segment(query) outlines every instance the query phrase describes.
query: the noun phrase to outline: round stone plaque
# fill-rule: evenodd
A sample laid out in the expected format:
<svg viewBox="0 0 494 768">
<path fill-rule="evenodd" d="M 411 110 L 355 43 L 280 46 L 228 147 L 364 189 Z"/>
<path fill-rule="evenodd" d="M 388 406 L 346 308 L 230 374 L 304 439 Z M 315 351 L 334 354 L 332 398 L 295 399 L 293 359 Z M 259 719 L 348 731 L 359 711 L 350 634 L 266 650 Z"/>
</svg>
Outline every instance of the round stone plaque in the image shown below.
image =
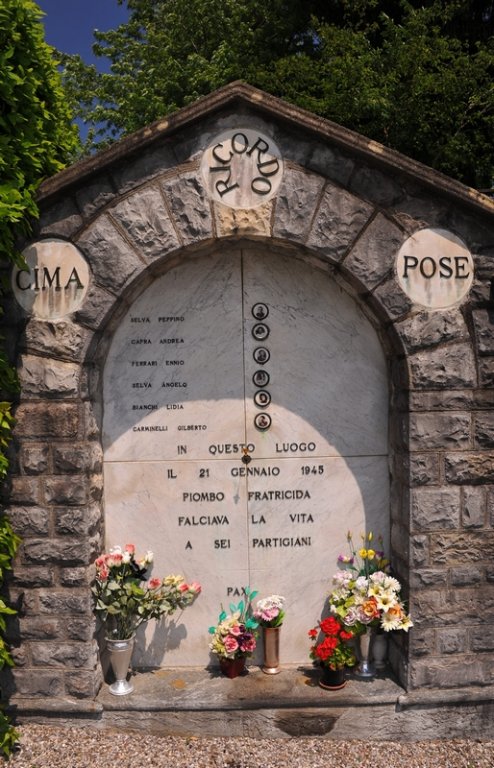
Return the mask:
<svg viewBox="0 0 494 768">
<path fill-rule="evenodd" d="M 204 152 L 201 163 L 201 171 L 206 187 L 211 198 L 229 207 L 248 209 L 259 206 L 269 200 L 276 194 L 283 175 L 283 162 L 279 149 L 270 137 L 256 130 L 248 128 L 234 128 L 223 132 L 213 140 Z"/>
<path fill-rule="evenodd" d="M 472 285 L 474 274 L 473 259 L 465 244 L 457 237 L 447 230 L 429 228 L 420 230 L 406 240 L 399 250 L 396 261 L 397 278 L 401 288 L 413 302 L 430 309 L 444 309 L 458 304 L 468 293 Z"/>
<path fill-rule="evenodd" d="M 25 270 L 15 267 L 12 274 L 12 288 L 17 301 L 27 312 L 42 320 L 53 320 L 60 319 L 80 308 L 87 292 L 89 283 L 89 266 L 79 250 L 71 243 L 56 239 L 48 239 L 32 244 L 23 251 L 23 256 L 29 269 Z"/>
</svg>

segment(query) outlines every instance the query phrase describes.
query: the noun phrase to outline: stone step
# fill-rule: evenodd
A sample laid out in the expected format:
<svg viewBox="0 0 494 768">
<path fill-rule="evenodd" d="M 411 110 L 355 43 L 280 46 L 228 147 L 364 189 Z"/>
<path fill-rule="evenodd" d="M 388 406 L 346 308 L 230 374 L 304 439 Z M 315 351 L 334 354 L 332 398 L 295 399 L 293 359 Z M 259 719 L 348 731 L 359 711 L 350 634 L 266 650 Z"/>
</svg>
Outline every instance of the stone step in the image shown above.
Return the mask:
<svg viewBox="0 0 494 768">
<path fill-rule="evenodd" d="M 368 722 L 368 729 L 375 728 L 371 721 L 394 712 L 403 689 L 387 674 L 368 680 L 360 679 L 349 673 L 346 687 L 337 691 L 324 690 L 317 684 L 321 673 L 313 667 L 283 666 L 279 675 L 267 675 L 257 666 L 251 666 L 245 675 L 231 680 L 222 675 L 218 669 L 190 668 L 161 669 L 153 672 L 136 673 L 131 677 L 135 690 L 129 695 L 115 696 L 110 693 L 108 685 L 103 686 L 97 700 L 102 707 L 102 723 L 108 727 L 144 730 L 165 735 L 198 736 L 251 736 L 260 737 L 326 736 L 335 730 L 345 739 L 356 723 Z"/>
</svg>

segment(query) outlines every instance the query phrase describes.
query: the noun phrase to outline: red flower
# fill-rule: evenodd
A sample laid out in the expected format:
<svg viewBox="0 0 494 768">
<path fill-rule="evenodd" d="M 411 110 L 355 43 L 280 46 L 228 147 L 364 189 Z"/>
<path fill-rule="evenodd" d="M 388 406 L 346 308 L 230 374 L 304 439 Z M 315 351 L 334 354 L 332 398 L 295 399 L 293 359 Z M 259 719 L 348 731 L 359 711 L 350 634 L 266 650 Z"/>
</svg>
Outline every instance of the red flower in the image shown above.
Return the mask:
<svg viewBox="0 0 494 768">
<path fill-rule="evenodd" d="M 333 637 L 326 637 L 323 642 L 318 645 L 316 649 L 316 654 L 320 659 L 324 661 L 331 657 L 339 644 L 337 638 Z"/>
<path fill-rule="evenodd" d="M 316 638 L 318 633 L 316 628 L 313 629 L 309 630 L 308 633 L 309 637 L 314 638 Z"/>
<path fill-rule="evenodd" d="M 320 627 L 322 631 L 326 634 L 333 635 L 338 635 L 340 630 L 341 626 L 337 619 L 332 616 L 323 619 L 320 623 Z"/>
</svg>

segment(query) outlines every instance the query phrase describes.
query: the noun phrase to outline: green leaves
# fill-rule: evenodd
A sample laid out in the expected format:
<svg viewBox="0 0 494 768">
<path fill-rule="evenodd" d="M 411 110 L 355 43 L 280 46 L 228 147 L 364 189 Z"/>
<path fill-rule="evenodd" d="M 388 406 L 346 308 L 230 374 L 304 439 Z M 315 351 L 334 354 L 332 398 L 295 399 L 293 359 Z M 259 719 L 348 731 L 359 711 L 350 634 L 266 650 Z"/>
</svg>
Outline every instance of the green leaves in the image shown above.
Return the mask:
<svg viewBox="0 0 494 768">
<path fill-rule="evenodd" d="M 0 112 L 0 179 L 0 257 L 11 259 L 12 239 L 11 226 L 36 213 L 35 190 L 41 180 L 61 169 L 65 161 L 74 155 L 77 145 L 77 130 L 71 123 L 71 118 L 64 96 L 52 49 L 44 42 L 40 10 L 32 0 L 3 0 L 0 10 Z"/>
<path fill-rule="evenodd" d="M 101 74 L 77 57 L 65 57 L 64 83 L 78 114 L 91 128 L 87 151 L 106 144 L 160 118 L 235 79 L 241 79 L 383 143 L 474 186 L 490 187 L 494 170 L 494 62 L 493 23 L 475 13 L 469 0 L 396 0 L 273 0 L 269 3 L 253 0 L 128 0 L 129 22 L 109 31 L 96 33 L 95 53 L 110 61 L 110 72 Z"/>
<path fill-rule="evenodd" d="M 14 245 L 17 234 L 29 234 L 30 218 L 37 216 L 36 190 L 43 178 L 57 172 L 75 153 L 77 146 L 77 130 L 71 123 L 71 117 L 64 96 L 52 49 L 44 42 L 40 10 L 32 0 L 1 0 L 0 6 L 0 258 L 4 264 L 21 262 Z M 0 481 L 4 480 L 9 466 L 6 452 L 14 422 L 10 402 L 2 401 L 0 405 Z M 5 569 L 9 569 L 20 540 L 14 533 L 7 519 L 3 516 L 0 520 L 0 579 Z M 0 392 L 8 396 L 18 391 L 17 377 L 3 349 L 0 349 Z M 0 754 L 8 756 L 18 736 L 5 716 L 0 711 Z M 0 635 L 0 667 L 12 666 L 13 662 L 4 639 Z M 16 612 L 0 600 L 0 633 L 6 632 L 6 617 Z"/>
</svg>

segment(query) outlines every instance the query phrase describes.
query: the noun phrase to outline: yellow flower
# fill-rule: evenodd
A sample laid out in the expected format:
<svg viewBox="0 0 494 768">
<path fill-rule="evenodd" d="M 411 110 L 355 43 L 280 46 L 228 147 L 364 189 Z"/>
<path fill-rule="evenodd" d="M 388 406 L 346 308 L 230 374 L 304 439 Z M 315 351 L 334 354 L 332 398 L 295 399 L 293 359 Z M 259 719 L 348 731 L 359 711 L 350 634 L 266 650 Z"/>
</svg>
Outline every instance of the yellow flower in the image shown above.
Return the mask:
<svg viewBox="0 0 494 768">
<path fill-rule="evenodd" d="M 370 561 L 371 560 L 375 557 L 376 554 L 374 550 L 370 549 L 367 552 L 367 557 Z"/>
<path fill-rule="evenodd" d="M 371 542 L 373 538 L 373 533 L 371 532 L 369 532 L 368 537 L 367 537 L 369 542 Z"/>
<path fill-rule="evenodd" d="M 367 549 L 363 548 L 359 550 L 359 553 L 358 553 L 361 558 L 365 560 L 366 559 L 368 554 Z"/>
</svg>

